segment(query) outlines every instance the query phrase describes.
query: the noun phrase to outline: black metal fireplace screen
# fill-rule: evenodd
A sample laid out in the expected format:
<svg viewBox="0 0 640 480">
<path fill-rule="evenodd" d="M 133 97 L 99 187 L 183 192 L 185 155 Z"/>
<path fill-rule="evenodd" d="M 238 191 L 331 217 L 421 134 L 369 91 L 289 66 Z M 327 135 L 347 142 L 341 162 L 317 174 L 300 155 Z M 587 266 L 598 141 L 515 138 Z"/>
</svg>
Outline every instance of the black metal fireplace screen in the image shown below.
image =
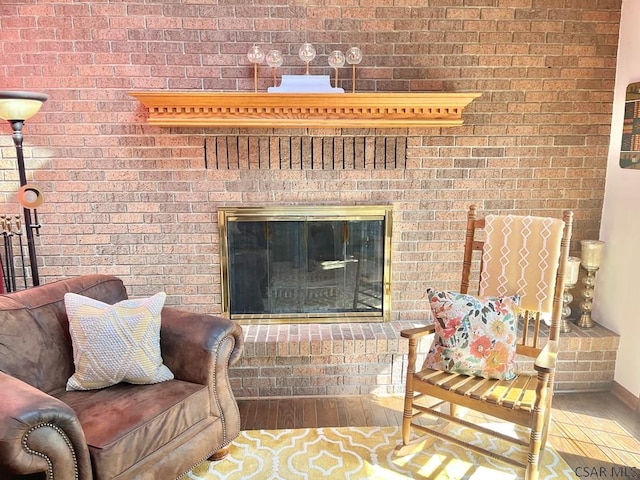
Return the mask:
<svg viewBox="0 0 640 480">
<path fill-rule="evenodd" d="M 236 207 L 219 209 L 220 242 L 223 308 L 225 314 L 244 323 L 305 323 L 361 321 L 388 321 L 390 314 L 390 262 L 392 211 L 390 206 L 313 206 L 288 207 Z"/>
</svg>

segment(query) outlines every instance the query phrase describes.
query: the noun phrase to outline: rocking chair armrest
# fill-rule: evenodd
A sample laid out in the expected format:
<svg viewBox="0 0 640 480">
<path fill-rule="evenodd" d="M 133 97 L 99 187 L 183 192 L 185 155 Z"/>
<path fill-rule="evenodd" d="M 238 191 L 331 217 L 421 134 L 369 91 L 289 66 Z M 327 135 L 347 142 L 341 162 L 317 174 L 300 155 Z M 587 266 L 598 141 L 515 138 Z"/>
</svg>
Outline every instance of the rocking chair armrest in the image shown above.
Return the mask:
<svg viewBox="0 0 640 480">
<path fill-rule="evenodd" d="M 550 373 L 554 371 L 556 367 L 557 359 L 557 355 L 559 346 L 559 342 L 556 340 L 554 341 L 548 341 L 545 346 L 537 357 L 534 363 L 534 369 L 539 372 L 544 373 Z"/>
<path fill-rule="evenodd" d="M 424 336 L 435 332 L 435 325 L 429 325 L 427 326 L 419 327 L 415 328 L 407 329 L 401 331 L 400 334 L 403 338 L 411 339 L 415 338 L 419 338 Z"/>
</svg>

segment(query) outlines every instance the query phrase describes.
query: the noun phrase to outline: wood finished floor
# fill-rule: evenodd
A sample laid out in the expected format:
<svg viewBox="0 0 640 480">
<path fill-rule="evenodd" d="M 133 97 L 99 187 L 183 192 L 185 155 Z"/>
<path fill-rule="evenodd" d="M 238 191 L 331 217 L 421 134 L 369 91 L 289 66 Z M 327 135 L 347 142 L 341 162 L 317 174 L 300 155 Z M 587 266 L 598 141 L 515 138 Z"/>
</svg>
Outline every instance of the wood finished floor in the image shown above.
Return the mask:
<svg viewBox="0 0 640 480">
<path fill-rule="evenodd" d="M 603 469 L 609 478 L 619 473 L 618 478 L 640 478 L 640 412 L 634 412 L 610 393 L 568 393 L 555 395 L 553 405 L 553 421 L 549 441 L 576 473 L 592 478 L 602 478 Z M 249 399 L 238 400 L 243 430 L 332 427 L 347 426 L 396 426 L 401 424 L 402 414 L 402 397 L 361 396 L 357 397 L 304 397 Z M 593 467 L 597 469 L 599 476 L 593 476 Z M 627 471 L 619 469 L 627 466 Z"/>
</svg>

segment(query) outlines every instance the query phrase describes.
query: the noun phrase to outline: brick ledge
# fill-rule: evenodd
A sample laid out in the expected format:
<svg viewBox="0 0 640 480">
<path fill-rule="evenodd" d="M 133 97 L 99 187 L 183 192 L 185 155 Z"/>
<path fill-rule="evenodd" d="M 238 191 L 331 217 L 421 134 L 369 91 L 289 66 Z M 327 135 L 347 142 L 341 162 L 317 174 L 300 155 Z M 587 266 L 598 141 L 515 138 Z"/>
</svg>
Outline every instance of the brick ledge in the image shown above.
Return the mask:
<svg viewBox="0 0 640 480">
<path fill-rule="evenodd" d="M 408 343 L 399 335 L 402 329 L 416 327 L 425 324 L 418 321 L 395 321 L 382 323 L 244 325 L 245 351 L 239 363 L 231 369 L 230 375 L 235 395 L 240 398 L 285 396 L 375 394 L 382 395 L 403 393 Z M 618 335 L 597 323 L 593 329 L 583 329 L 573 326 L 571 333 L 561 335 L 562 340 L 558 371 L 556 375 L 556 388 L 560 391 L 595 390 L 608 390 L 612 385 L 619 339 Z M 518 368 L 524 371 L 532 370 L 531 359 L 518 359 Z M 420 349 L 421 362 L 429 346 L 427 342 L 422 342 Z"/>
</svg>

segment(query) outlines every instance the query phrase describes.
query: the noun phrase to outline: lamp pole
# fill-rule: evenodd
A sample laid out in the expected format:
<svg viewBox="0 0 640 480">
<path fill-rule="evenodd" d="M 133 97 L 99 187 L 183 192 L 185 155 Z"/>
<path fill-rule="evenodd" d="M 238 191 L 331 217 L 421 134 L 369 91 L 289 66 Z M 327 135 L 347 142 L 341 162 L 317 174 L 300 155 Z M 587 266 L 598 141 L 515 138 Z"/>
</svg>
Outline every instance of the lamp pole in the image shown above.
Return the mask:
<svg viewBox="0 0 640 480">
<path fill-rule="evenodd" d="M 16 152 L 18 172 L 21 192 L 27 184 L 23 151 L 23 138 L 22 131 L 25 121 L 37 113 L 48 98 L 47 94 L 19 91 L 0 91 L 0 117 L 10 123 L 13 131 L 13 140 Z M 35 209 L 34 205 L 25 204 L 19 197 L 20 202 L 23 207 L 24 221 L 33 287 L 40 284 L 33 230 L 40 225 L 33 225 L 30 205 Z"/>
<path fill-rule="evenodd" d="M 27 246 L 33 286 L 40 285 L 35 244 L 32 225 L 31 211 L 28 207 L 23 207 L 24 223 L 26 232 Z M 22 129 L 24 124 L 24 120 L 9 120 L 13 130 L 13 140 L 16 151 L 17 162 L 20 186 L 26 185 L 27 183 L 23 151 L 23 140 Z"/>
</svg>

